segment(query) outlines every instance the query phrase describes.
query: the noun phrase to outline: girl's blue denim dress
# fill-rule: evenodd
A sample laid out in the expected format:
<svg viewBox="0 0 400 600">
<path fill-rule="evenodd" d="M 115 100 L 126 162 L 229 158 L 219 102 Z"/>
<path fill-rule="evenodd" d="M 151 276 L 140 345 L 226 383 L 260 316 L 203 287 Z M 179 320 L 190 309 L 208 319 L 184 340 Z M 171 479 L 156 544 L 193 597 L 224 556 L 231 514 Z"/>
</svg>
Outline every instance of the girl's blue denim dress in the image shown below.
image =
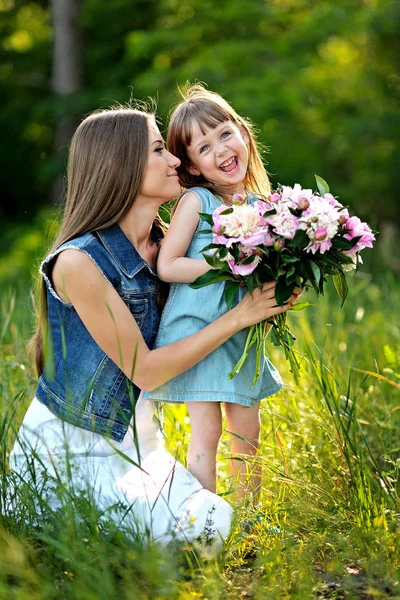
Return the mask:
<svg viewBox="0 0 400 600">
<path fill-rule="evenodd" d="M 261 368 L 261 373 L 256 385 L 252 385 L 255 366 L 255 350 L 253 345 L 248 358 L 240 372 L 232 379 L 228 379 L 228 375 L 242 354 L 247 336 L 248 330 L 241 330 L 195 366 L 151 392 L 144 393 L 145 398 L 173 403 L 184 403 L 196 401 L 231 402 L 246 406 L 252 406 L 258 401 L 279 391 L 283 385 L 279 373 L 266 356 Z M 172 284 L 167 302 L 163 312 L 154 348 L 167 345 L 195 333 L 220 317 L 228 310 L 224 297 L 225 281 L 196 290 L 190 288 L 188 284 Z M 192 258 L 202 258 L 201 250 L 212 241 L 212 234 L 203 232 L 210 227 L 201 220 L 185 256 Z M 205 188 L 196 187 L 189 190 L 199 196 L 202 212 L 211 214 L 220 204 L 220 200 Z M 247 291 L 242 287 L 238 293 L 237 302 L 241 300 Z"/>
</svg>

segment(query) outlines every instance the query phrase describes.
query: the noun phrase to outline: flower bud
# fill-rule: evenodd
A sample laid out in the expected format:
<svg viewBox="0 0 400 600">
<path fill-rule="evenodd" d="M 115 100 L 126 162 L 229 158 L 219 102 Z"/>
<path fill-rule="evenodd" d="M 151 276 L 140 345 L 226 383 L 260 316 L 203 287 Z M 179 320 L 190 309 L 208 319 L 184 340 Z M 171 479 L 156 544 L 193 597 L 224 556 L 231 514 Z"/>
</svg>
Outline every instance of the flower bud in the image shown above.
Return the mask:
<svg viewBox="0 0 400 600">
<path fill-rule="evenodd" d="M 280 194 L 276 193 L 274 193 L 269 197 L 270 202 L 279 202 L 281 197 L 280 198 Z"/>
<path fill-rule="evenodd" d="M 233 196 L 233 202 L 242 203 L 244 198 L 241 194 L 237 193 L 236 192 Z"/>
<path fill-rule="evenodd" d="M 278 252 L 281 252 L 285 246 L 285 240 L 283 239 L 277 239 L 274 244 L 274 250 Z"/>
<path fill-rule="evenodd" d="M 327 235 L 327 231 L 325 227 L 321 227 L 315 230 L 315 239 L 318 241 L 322 241 L 326 239 Z"/>
<path fill-rule="evenodd" d="M 301 210 L 305 210 L 309 208 L 310 204 L 308 199 L 304 197 L 303 197 L 299 199 L 298 204 L 298 208 Z"/>
<path fill-rule="evenodd" d="M 221 222 L 215 222 L 213 228 L 213 232 L 217 235 L 221 235 L 223 234 L 225 230 L 225 226 L 220 223 Z"/>
</svg>

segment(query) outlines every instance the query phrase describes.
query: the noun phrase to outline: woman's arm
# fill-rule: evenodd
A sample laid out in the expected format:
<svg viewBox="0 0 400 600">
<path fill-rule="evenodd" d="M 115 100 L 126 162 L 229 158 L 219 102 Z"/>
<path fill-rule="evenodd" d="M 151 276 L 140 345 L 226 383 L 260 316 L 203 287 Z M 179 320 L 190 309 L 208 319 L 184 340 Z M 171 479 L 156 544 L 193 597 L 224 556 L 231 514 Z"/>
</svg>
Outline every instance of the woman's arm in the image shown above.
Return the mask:
<svg viewBox="0 0 400 600">
<path fill-rule="evenodd" d="M 92 337 L 102 349 L 141 390 L 151 391 L 199 362 L 238 331 L 288 309 L 290 305 L 276 306 L 274 281 L 265 285 L 261 293 L 257 288 L 251 297 L 249 293 L 237 306 L 211 324 L 194 334 L 177 342 L 155 350 L 149 350 L 142 336 L 139 328 L 128 308 L 115 290 L 104 277 L 90 258 L 81 251 L 69 249 L 59 253 L 53 271 L 53 284 L 58 294 L 67 302 L 72 304 Z M 287 301 L 293 302 L 293 297 Z"/>
<path fill-rule="evenodd" d="M 211 268 L 203 258 L 196 259 L 184 257 L 186 253 L 199 222 L 200 201 L 197 195 L 192 192 L 186 192 L 180 200 L 175 211 L 165 238 L 162 242 L 160 252 L 157 263 L 157 272 L 160 279 L 166 282 L 174 283 L 192 283 L 196 278 L 210 270 Z"/>
</svg>

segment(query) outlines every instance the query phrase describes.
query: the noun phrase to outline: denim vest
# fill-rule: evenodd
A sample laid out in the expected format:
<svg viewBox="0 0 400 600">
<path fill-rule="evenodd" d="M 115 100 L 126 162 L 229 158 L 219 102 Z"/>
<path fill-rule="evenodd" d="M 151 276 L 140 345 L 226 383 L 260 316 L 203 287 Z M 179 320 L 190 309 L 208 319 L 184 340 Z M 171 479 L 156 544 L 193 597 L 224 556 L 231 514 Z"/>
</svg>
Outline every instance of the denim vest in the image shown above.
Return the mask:
<svg viewBox="0 0 400 600">
<path fill-rule="evenodd" d="M 86 329 L 73 306 L 62 300 L 56 293 L 52 284 L 51 274 L 55 257 L 63 250 L 70 248 L 80 250 L 90 257 L 110 284 L 114 287 L 133 315 L 149 348 L 153 347 L 159 323 L 160 314 L 157 299 L 160 283 L 154 271 L 141 257 L 119 227 L 115 225 L 107 229 L 86 234 L 65 243 L 43 261 L 40 270 L 47 287 L 49 342 L 45 357 L 44 373 L 39 379 L 36 397 L 54 414 L 71 424 L 110 437 L 119 442 L 124 438 L 140 391 L 97 344 Z"/>
</svg>

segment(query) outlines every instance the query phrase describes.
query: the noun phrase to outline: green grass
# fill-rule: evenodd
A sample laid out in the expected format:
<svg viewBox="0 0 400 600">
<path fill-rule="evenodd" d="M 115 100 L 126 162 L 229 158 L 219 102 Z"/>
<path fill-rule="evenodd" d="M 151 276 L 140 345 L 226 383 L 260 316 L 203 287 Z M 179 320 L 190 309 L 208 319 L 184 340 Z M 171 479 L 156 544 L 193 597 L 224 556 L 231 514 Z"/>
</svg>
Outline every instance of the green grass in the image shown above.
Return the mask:
<svg viewBox="0 0 400 600">
<path fill-rule="evenodd" d="M 279 350 L 269 345 L 272 360 L 284 376 L 286 388 L 262 404 L 262 445 L 259 458 L 263 468 L 263 500 L 265 517 L 249 534 L 243 536 L 243 526 L 248 510 L 244 505 L 238 510 L 232 532 L 222 554 L 208 561 L 200 546 L 164 548 L 129 539 L 104 518 L 88 496 L 59 491 L 63 506 L 62 516 L 47 509 L 46 498 L 40 498 L 41 514 L 37 511 L 32 490 L 20 485 L 21 501 L 12 517 L 0 517 L 0 599 L 61 599 L 228 598 L 282 599 L 291 598 L 400 598 L 400 514 L 399 491 L 400 446 L 400 331 L 398 313 L 400 294 L 398 283 L 389 274 L 377 283 L 361 272 L 355 278 L 350 277 L 350 294 L 342 310 L 332 288 L 324 299 L 316 300 L 311 292 L 307 299 L 316 306 L 289 316 L 297 339 L 296 346 L 303 357 L 301 384 L 296 387 Z M 3 499 L 6 487 L 7 451 L 35 389 L 35 376 L 26 354 L 31 309 L 27 292 L 22 288 L 14 294 L 2 286 L 0 340 L 0 410 L 3 417 L 0 438 Z M 166 406 L 165 415 L 168 449 L 184 462 L 190 431 L 185 406 Z M 224 434 L 218 460 L 219 490 L 229 501 L 234 485 L 229 476 L 229 435 Z M 282 536 L 270 534 L 270 525 L 282 528 Z"/>
</svg>

